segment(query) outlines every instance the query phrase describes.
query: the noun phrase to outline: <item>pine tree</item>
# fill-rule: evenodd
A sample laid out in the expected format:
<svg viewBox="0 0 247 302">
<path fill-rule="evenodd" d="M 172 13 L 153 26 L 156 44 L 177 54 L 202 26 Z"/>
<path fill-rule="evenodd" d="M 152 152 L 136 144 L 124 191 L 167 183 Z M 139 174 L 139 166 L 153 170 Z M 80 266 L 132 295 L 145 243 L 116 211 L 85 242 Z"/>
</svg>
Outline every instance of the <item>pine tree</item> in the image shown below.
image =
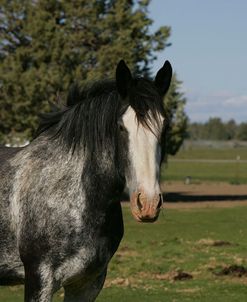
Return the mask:
<svg viewBox="0 0 247 302">
<path fill-rule="evenodd" d="M 187 129 L 188 119 L 185 113 L 184 108 L 186 101 L 186 99 L 180 89 L 182 82 L 177 79 L 177 75 L 174 74 L 168 94 L 164 100 L 165 104 L 166 111 L 168 112 L 168 116 L 169 122 L 166 142 L 167 150 L 167 155 L 175 155 L 179 149 L 187 135 Z"/>
<path fill-rule="evenodd" d="M 49 109 L 48 101 L 53 101 L 57 94 L 63 95 L 67 91 L 70 84 L 77 81 L 83 84 L 88 81 L 106 78 L 113 78 L 118 61 L 123 58 L 135 74 L 150 76 L 150 69 L 158 51 L 162 50 L 169 45 L 167 41 L 170 35 L 170 27 L 164 26 L 153 33 L 149 32 L 152 21 L 148 15 L 149 0 L 132 1 L 128 0 L 94 0 L 90 1 L 80 0 L 75 1 L 55 0 L 2 0 L 0 12 L 0 106 L 0 142 L 13 141 L 13 138 L 26 139 L 31 138 L 37 126 L 39 113 Z M 177 81 L 175 81 L 167 105 L 171 104 L 172 135 L 176 146 L 183 139 L 184 125 L 180 119 L 184 114 L 183 109 L 184 99 L 176 90 Z"/>
<path fill-rule="evenodd" d="M 242 122 L 241 124 L 240 122 L 238 129 L 237 138 L 240 140 L 247 141 L 247 122 Z"/>
</svg>

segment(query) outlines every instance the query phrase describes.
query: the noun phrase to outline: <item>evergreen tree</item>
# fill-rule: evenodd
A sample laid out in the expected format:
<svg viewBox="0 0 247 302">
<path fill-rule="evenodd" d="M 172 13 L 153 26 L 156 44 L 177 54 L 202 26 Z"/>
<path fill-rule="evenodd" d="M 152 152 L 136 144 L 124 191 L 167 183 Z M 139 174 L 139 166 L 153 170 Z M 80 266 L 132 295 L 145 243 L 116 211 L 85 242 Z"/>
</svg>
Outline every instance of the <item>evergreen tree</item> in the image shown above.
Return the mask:
<svg viewBox="0 0 247 302">
<path fill-rule="evenodd" d="M 161 27 L 154 33 L 149 32 L 152 21 L 148 15 L 149 0 L 132 1 L 128 0 L 94 0 L 90 1 L 80 0 L 75 1 L 55 0 L 1 0 L 2 4 L 0 10 L 0 138 L 2 142 L 10 141 L 17 137 L 22 139 L 31 138 L 37 126 L 39 113 L 49 109 L 48 101 L 53 101 L 57 94 L 63 95 L 67 91 L 70 84 L 76 81 L 82 83 L 93 80 L 105 78 L 113 78 L 118 61 L 123 58 L 135 73 L 150 76 L 150 67 L 156 58 L 156 52 L 162 50 L 169 45 L 167 41 L 170 35 L 170 28 L 166 26 Z M 166 105 L 171 105 L 170 114 L 173 126 L 169 141 L 174 140 L 172 149 L 179 145 L 184 136 L 184 100 L 177 92 L 177 82 L 175 81 Z"/>
<path fill-rule="evenodd" d="M 194 123 L 189 123 L 187 128 L 188 134 L 188 138 L 192 140 L 199 140 L 203 138 L 204 132 L 204 124 L 197 122 L 192 122 Z"/>
<path fill-rule="evenodd" d="M 237 130 L 237 125 L 234 119 L 231 119 L 227 122 L 226 122 L 224 126 L 225 126 L 227 134 L 227 138 L 228 140 L 232 140 L 236 138 Z"/>
<path fill-rule="evenodd" d="M 243 123 L 237 124 L 235 120 L 231 119 L 228 121 L 224 122 L 218 117 L 213 117 L 215 118 L 210 118 L 207 122 L 203 123 L 198 123 L 196 122 L 188 124 L 188 138 L 194 140 L 232 140 L 236 139 L 241 140 L 247 140 L 247 123 Z"/>
<path fill-rule="evenodd" d="M 247 141 L 247 123 L 242 122 L 239 126 L 238 130 L 237 137 L 239 140 Z"/>
<path fill-rule="evenodd" d="M 206 137 L 204 138 L 208 139 L 213 140 L 227 140 L 228 138 L 226 127 L 223 123 L 221 119 L 216 117 L 214 118 L 210 118 L 206 124 L 205 123 Z"/>
<path fill-rule="evenodd" d="M 169 124 L 169 130 L 167 134 L 167 139 L 166 143 L 167 149 L 167 154 L 175 155 L 179 149 L 187 135 L 187 129 L 188 119 L 185 113 L 184 108 L 186 100 L 183 94 L 179 89 L 182 82 L 177 80 L 176 74 L 174 74 L 169 91 L 165 99 L 165 107 L 168 114 Z"/>
</svg>

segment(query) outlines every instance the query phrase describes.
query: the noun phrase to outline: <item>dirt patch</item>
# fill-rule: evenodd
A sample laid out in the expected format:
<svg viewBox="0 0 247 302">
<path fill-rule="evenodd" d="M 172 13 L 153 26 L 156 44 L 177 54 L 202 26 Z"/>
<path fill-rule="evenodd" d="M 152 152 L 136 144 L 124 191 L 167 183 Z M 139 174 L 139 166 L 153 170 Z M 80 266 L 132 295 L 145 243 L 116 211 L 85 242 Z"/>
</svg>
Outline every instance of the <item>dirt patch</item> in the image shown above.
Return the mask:
<svg viewBox="0 0 247 302">
<path fill-rule="evenodd" d="M 218 247 L 225 246 L 233 246 L 235 245 L 230 242 L 221 240 L 217 240 L 213 242 L 212 246 Z"/>
<path fill-rule="evenodd" d="M 162 274 L 163 273 L 152 273 L 140 272 L 139 275 L 142 279 L 147 279 L 147 278 L 155 280 L 174 281 L 183 281 L 193 279 L 193 276 L 190 274 L 181 270 L 177 270 L 179 271 L 170 271 L 166 273 Z"/>
<path fill-rule="evenodd" d="M 182 272 L 176 272 L 178 273 L 174 276 L 173 280 L 176 281 L 181 281 L 193 279 L 193 276 L 190 274 L 186 272 L 180 271 Z"/>
<path fill-rule="evenodd" d="M 139 253 L 135 250 L 127 246 L 121 246 L 118 250 L 116 254 L 117 256 L 124 257 L 134 257 L 139 255 Z"/>
<path fill-rule="evenodd" d="M 220 240 L 215 240 L 208 238 L 206 239 L 201 239 L 198 241 L 197 242 L 198 245 L 206 246 L 219 247 L 232 246 L 236 246 L 237 244 L 232 243 L 228 241 Z"/>
<path fill-rule="evenodd" d="M 106 280 L 104 286 L 104 288 L 107 288 L 113 286 L 126 287 L 130 286 L 130 283 L 129 278 L 122 278 L 118 277 L 116 278 L 111 280 L 107 279 Z"/>
<path fill-rule="evenodd" d="M 176 292 L 180 293 L 189 294 L 193 294 L 197 293 L 201 291 L 201 288 L 197 287 L 193 288 L 191 288 L 177 289 Z"/>
<path fill-rule="evenodd" d="M 224 183 L 207 183 L 195 184 L 187 185 L 181 182 L 165 182 L 161 184 L 161 188 L 164 193 L 165 208 L 193 208 L 222 207 L 247 206 L 247 185 L 235 185 Z"/>
<path fill-rule="evenodd" d="M 123 287 L 139 288 L 143 288 L 147 289 L 147 285 L 143 283 L 143 280 L 148 281 L 148 280 L 152 280 L 165 281 L 170 282 L 185 281 L 193 279 L 193 276 L 189 273 L 185 272 L 181 270 L 176 270 L 178 271 L 170 271 L 164 274 L 160 273 L 139 272 L 139 273 L 130 277 L 126 278 L 119 277 L 112 279 L 107 278 L 104 285 L 104 289 L 112 286 Z"/>
<path fill-rule="evenodd" d="M 239 265 L 231 265 L 218 269 L 218 268 L 213 271 L 213 274 L 217 276 L 224 276 L 241 277 L 247 277 L 247 268 L 245 266 Z"/>
<path fill-rule="evenodd" d="M 226 208 L 238 206 L 247 206 L 247 185 L 234 185 L 226 183 L 207 183 L 193 184 L 187 185 L 182 182 L 163 182 L 161 185 L 161 189 L 163 193 L 164 201 L 164 208 L 179 209 L 204 208 Z M 123 202 L 123 205 L 128 205 L 128 202 Z M 128 197 L 126 195 L 123 200 Z"/>
</svg>

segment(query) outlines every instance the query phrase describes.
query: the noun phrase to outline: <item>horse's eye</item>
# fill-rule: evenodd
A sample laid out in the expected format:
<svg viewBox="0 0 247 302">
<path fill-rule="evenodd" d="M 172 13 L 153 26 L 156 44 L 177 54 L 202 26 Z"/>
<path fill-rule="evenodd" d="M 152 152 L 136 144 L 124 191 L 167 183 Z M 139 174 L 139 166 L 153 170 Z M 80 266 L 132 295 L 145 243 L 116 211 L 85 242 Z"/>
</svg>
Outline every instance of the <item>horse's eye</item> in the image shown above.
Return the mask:
<svg viewBox="0 0 247 302">
<path fill-rule="evenodd" d="M 123 123 L 121 122 L 119 122 L 118 125 L 120 131 L 122 132 L 126 130 Z"/>
</svg>

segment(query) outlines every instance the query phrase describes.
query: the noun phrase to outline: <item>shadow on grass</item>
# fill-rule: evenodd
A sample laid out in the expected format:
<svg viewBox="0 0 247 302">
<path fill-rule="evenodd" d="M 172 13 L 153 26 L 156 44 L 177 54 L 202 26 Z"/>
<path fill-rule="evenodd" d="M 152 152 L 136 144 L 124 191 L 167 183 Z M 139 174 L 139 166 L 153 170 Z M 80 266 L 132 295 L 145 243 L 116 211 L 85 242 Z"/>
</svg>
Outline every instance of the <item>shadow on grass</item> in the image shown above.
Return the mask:
<svg viewBox="0 0 247 302">
<path fill-rule="evenodd" d="M 166 203 L 187 202 L 213 202 L 217 201 L 218 202 L 222 201 L 223 202 L 230 201 L 234 202 L 235 201 L 246 201 L 246 205 L 247 203 L 247 194 L 241 195 L 218 195 L 212 194 L 214 195 L 206 194 L 202 195 L 196 194 L 190 194 L 190 192 L 170 192 L 166 193 L 163 193 L 163 199 Z M 122 194 L 121 198 L 122 202 L 129 202 L 129 196 L 126 194 Z"/>
<path fill-rule="evenodd" d="M 168 193 L 164 193 L 163 196 L 165 202 L 201 202 L 220 201 L 224 202 L 227 201 L 246 201 L 247 204 L 247 194 L 245 195 L 209 195 L 211 194 L 203 195 L 192 194 L 185 192 L 178 192 L 180 193 L 174 192 L 170 192 Z"/>
</svg>

